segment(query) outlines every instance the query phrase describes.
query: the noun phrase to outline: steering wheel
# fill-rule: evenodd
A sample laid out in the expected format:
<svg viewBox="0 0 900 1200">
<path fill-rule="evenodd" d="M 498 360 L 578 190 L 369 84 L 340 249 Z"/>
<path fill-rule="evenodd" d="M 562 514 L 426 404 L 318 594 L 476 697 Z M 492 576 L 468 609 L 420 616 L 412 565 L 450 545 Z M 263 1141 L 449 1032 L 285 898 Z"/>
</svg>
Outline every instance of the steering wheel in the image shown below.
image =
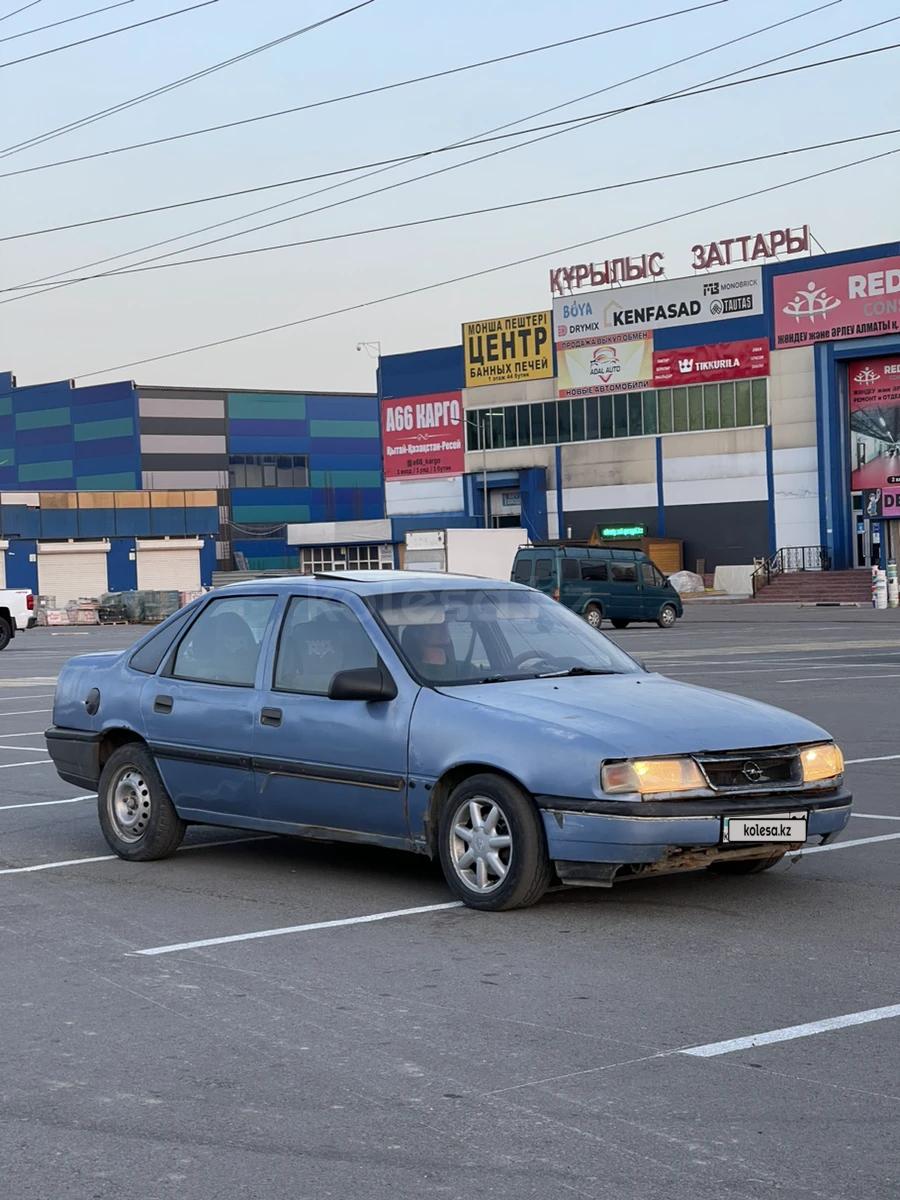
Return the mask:
<svg viewBox="0 0 900 1200">
<path fill-rule="evenodd" d="M 527 662 L 532 661 L 547 667 L 550 670 L 560 669 L 562 660 L 548 656 L 539 651 L 533 650 L 527 650 L 520 653 L 514 657 L 511 663 L 512 668 L 516 670 L 521 670 Z"/>
</svg>

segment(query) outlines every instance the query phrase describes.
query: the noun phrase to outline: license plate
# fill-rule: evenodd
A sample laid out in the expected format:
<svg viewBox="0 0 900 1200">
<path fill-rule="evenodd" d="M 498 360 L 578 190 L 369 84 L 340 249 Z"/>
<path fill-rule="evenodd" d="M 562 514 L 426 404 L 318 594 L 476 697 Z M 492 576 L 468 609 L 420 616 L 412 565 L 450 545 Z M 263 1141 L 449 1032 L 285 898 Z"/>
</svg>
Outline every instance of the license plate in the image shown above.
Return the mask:
<svg viewBox="0 0 900 1200">
<path fill-rule="evenodd" d="M 804 842 L 807 838 L 807 815 L 803 813 L 780 813 L 766 815 L 723 818 L 722 829 L 722 842 L 727 844 L 740 843 L 744 844 L 777 842 L 792 843 Z"/>
</svg>

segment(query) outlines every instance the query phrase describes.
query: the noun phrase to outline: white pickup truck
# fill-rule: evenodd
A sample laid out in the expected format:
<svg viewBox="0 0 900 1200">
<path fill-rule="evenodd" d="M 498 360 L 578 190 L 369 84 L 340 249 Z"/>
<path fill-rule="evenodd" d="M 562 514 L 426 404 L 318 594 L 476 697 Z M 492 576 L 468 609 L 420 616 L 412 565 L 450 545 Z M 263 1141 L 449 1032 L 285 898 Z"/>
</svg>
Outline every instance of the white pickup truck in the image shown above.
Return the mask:
<svg viewBox="0 0 900 1200">
<path fill-rule="evenodd" d="M 17 631 L 25 630 L 34 624 L 35 616 L 34 610 L 35 602 L 34 594 L 26 590 L 8 590 L 0 589 L 0 650 L 5 649 Z"/>
</svg>

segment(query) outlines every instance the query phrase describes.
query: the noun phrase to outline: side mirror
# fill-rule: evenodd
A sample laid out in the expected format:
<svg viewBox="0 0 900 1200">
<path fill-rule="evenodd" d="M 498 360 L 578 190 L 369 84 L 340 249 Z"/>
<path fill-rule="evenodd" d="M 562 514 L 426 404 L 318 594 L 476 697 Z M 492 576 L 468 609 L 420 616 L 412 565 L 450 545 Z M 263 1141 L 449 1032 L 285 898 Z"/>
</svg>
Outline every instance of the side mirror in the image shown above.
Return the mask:
<svg viewBox="0 0 900 1200">
<path fill-rule="evenodd" d="M 397 695 L 397 686 L 383 666 L 372 668 L 348 669 L 336 673 L 330 683 L 328 695 L 331 700 L 374 702 L 393 700 Z"/>
</svg>

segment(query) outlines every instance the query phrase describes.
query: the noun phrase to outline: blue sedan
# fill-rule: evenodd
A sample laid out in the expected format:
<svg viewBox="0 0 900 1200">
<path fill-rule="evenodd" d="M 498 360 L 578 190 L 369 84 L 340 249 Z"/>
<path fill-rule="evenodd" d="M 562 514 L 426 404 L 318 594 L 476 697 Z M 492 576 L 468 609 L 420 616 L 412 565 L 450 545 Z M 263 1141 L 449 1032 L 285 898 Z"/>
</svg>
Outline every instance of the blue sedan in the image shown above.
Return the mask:
<svg viewBox="0 0 900 1200">
<path fill-rule="evenodd" d="M 675 682 L 648 671 L 573 613 L 527 587 L 468 577 L 378 571 L 250 581 L 224 588 L 187 606 L 124 653 L 90 654 L 71 659 L 59 677 L 48 744 L 61 778 L 97 792 L 100 827 L 111 848 L 125 860 L 160 859 L 175 852 L 191 822 L 314 838 L 372 843 L 436 857 L 453 892 L 473 908 L 501 910 L 534 904 L 552 883 L 601 886 L 636 876 L 701 869 L 745 875 L 770 867 L 811 838 L 825 842 L 844 828 L 851 812 L 840 751 L 825 731 L 801 717 L 753 701 Z"/>
</svg>

